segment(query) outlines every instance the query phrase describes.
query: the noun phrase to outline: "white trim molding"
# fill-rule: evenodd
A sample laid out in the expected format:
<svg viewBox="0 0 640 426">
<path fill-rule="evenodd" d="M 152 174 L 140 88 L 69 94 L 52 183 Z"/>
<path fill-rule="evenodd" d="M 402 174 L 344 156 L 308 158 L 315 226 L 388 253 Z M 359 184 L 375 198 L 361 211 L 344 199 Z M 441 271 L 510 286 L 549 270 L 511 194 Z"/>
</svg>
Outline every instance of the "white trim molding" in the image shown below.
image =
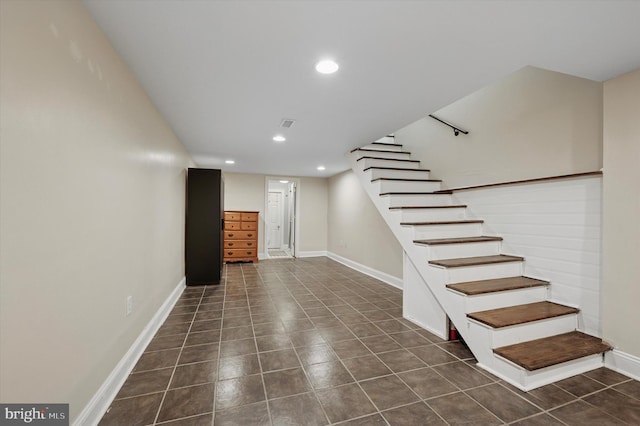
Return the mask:
<svg viewBox="0 0 640 426">
<path fill-rule="evenodd" d="M 615 349 L 605 353 L 605 358 L 604 363 L 606 367 L 620 373 L 630 377 L 636 380 L 640 380 L 640 357 L 635 356 Z"/>
<path fill-rule="evenodd" d="M 73 423 L 74 426 L 97 425 L 111 404 L 120 389 L 135 366 L 136 363 L 160 327 L 164 322 L 187 285 L 184 276 L 178 284 L 148 323 L 123 357 L 109 375 Z"/>
<path fill-rule="evenodd" d="M 375 278 L 385 283 L 402 290 L 403 288 L 403 279 L 372 268 L 368 266 L 359 263 L 343 257 L 332 252 L 327 252 L 325 255 L 333 260 L 345 265 L 364 274 Z"/>
<path fill-rule="evenodd" d="M 328 257 L 328 255 L 327 251 L 300 251 L 297 257 L 301 258 L 316 257 Z"/>
</svg>

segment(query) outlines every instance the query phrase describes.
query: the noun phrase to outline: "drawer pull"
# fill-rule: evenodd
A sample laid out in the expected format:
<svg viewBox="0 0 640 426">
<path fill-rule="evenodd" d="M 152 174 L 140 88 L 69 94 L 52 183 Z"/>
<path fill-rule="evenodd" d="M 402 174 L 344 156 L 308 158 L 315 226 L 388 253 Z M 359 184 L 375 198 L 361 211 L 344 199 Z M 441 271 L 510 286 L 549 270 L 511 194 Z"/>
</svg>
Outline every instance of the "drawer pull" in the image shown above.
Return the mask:
<svg viewBox="0 0 640 426">
<path fill-rule="evenodd" d="M 252 243 L 250 242 L 246 244 L 249 246 L 252 246 Z"/>
<path fill-rule="evenodd" d="M 227 244 L 230 246 L 233 246 L 235 244 L 231 242 Z"/>
<path fill-rule="evenodd" d="M 248 237 L 253 237 L 253 235 L 254 234 L 250 233 L 246 235 L 248 235 Z"/>
<path fill-rule="evenodd" d="M 233 253 L 234 252 L 230 251 L 229 250 L 228 255 L 232 255 Z"/>
<path fill-rule="evenodd" d="M 233 237 L 235 235 L 233 233 L 229 233 L 228 235 L 229 237 Z"/>
<path fill-rule="evenodd" d="M 247 251 L 247 255 L 251 255 L 253 253 L 251 251 Z"/>
</svg>

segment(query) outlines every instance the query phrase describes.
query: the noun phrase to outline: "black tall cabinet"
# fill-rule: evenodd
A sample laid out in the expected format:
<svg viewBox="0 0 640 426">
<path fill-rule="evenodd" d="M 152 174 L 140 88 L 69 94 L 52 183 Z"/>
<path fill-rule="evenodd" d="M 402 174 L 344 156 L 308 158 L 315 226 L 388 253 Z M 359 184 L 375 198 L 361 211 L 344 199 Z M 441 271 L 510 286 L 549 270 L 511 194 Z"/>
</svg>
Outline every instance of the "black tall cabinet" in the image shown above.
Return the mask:
<svg viewBox="0 0 640 426">
<path fill-rule="evenodd" d="M 224 184 L 221 170 L 189 168 L 187 173 L 186 204 L 185 258 L 186 280 L 186 285 L 197 285 L 220 284 L 223 260 L 223 238 Z"/>
</svg>

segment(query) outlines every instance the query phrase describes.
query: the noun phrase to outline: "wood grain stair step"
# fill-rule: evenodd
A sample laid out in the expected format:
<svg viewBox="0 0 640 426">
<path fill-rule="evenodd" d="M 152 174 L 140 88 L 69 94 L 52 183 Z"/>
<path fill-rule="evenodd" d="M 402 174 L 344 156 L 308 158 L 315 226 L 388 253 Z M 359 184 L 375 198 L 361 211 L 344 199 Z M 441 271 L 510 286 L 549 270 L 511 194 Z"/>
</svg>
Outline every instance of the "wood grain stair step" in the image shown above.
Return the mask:
<svg viewBox="0 0 640 426">
<path fill-rule="evenodd" d="M 497 241 L 501 241 L 504 239 L 502 237 L 492 236 L 477 236 L 475 237 L 464 237 L 452 238 L 430 239 L 414 240 L 413 242 L 417 244 L 426 245 L 443 245 L 454 244 L 473 243 L 490 242 Z"/>
<path fill-rule="evenodd" d="M 567 315 L 579 313 L 579 309 L 547 301 L 538 302 L 495 309 L 471 313 L 467 313 L 467 317 L 487 325 L 493 328 L 500 328 Z"/>
<path fill-rule="evenodd" d="M 379 157 L 368 156 L 364 156 L 359 158 L 355 161 L 359 161 L 368 159 L 377 160 L 394 161 L 398 161 L 415 163 L 419 163 L 421 162 L 417 160 L 405 159 L 398 159 Z"/>
<path fill-rule="evenodd" d="M 429 261 L 429 264 L 451 268 L 483 265 L 500 263 L 515 262 L 520 262 L 524 260 L 522 257 L 506 255 L 492 255 L 490 256 L 481 256 L 433 260 Z"/>
<path fill-rule="evenodd" d="M 397 206 L 389 207 L 390 210 L 415 209 L 437 209 L 458 208 L 465 208 L 468 206 L 466 205 L 444 205 L 442 206 Z"/>
<path fill-rule="evenodd" d="M 400 147 L 404 146 L 402 144 L 390 143 L 377 142 L 373 142 L 369 145 L 376 145 L 387 146 Z"/>
<path fill-rule="evenodd" d="M 350 153 L 359 152 L 357 151 L 376 153 L 387 153 L 391 152 L 400 154 L 404 154 L 411 155 L 411 152 L 403 151 L 391 151 L 374 149 L 366 148 L 356 148 L 352 150 L 351 149 Z M 389 145 L 393 145 L 391 144 L 386 144 Z"/>
<path fill-rule="evenodd" d="M 516 344 L 493 349 L 494 353 L 522 367 L 527 370 L 532 371 L 570 361 L 591 355 L 603 353 L 613 348 L 599 338 L 582 333 L 578 331 L 571 332 Z"/>
<path fill-rule="evenodd" d="M 406 171 L 411 171 L 426 172 L 430 172 L 430 170 L 428 169 L 412 168 L 407 168 L 387 167 L 381 167 L 378 166 L 374 167 L 368 167 L 362 170 L 364 171 L 373 170 L 373 169 L 378 170 L 387 170 Z"/>
<path fill-rule="evenodd" d="M 517 277 L 511 277 L 495 279 L 483 280 L 449 284 L 446 287 L 450 289 L 464 294 L 470 296 L 505 291 L 515 290 L 543 286 L 548 286 L 549 282 L 522 276 Z"/>
<path fill-rule="evenodd" d="M 418 222 L 401 222 L 400 225 L 405 226 L 428 226 L 435 225 L 433 226 L 442 225 L 453 225 L 464 224 L 483 223 L 483 220 L 457 220 L 453 221 L 440 221 Z"/>
<path fill-rule="evenodd" d="M 436 192 L 386 192 L 378 194 L 381 196 L 394 195 L 448 195 L 453 193 L 451 192 L 445 192 L 440 191 Z"/>
<path fill-rule="evenodd" d="M 376 178 L 371 180 L 371 182 L 380 181 L 399 181 L 418 182 L 442 182 L 442 180 L 436 179 L 425 179 L 403 178 L 393 178 L 379 177 L 381 178 Z"/>
</svg>

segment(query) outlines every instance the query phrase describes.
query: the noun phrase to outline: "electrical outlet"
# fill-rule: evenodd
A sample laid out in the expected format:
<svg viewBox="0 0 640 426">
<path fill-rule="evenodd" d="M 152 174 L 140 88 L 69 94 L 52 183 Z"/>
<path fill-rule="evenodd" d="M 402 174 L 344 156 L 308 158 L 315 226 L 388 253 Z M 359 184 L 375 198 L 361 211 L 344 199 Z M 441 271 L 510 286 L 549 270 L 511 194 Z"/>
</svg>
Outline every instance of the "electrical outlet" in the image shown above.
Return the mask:
<svg viewBox="0 0 640 426">
<path fill-rule="evenodd" d="M 133 298 L 132 296 L 128 296 L 126 299 L 126 316 L 128 316 L 132 313 L 133 309 Z"/>
</svg>

